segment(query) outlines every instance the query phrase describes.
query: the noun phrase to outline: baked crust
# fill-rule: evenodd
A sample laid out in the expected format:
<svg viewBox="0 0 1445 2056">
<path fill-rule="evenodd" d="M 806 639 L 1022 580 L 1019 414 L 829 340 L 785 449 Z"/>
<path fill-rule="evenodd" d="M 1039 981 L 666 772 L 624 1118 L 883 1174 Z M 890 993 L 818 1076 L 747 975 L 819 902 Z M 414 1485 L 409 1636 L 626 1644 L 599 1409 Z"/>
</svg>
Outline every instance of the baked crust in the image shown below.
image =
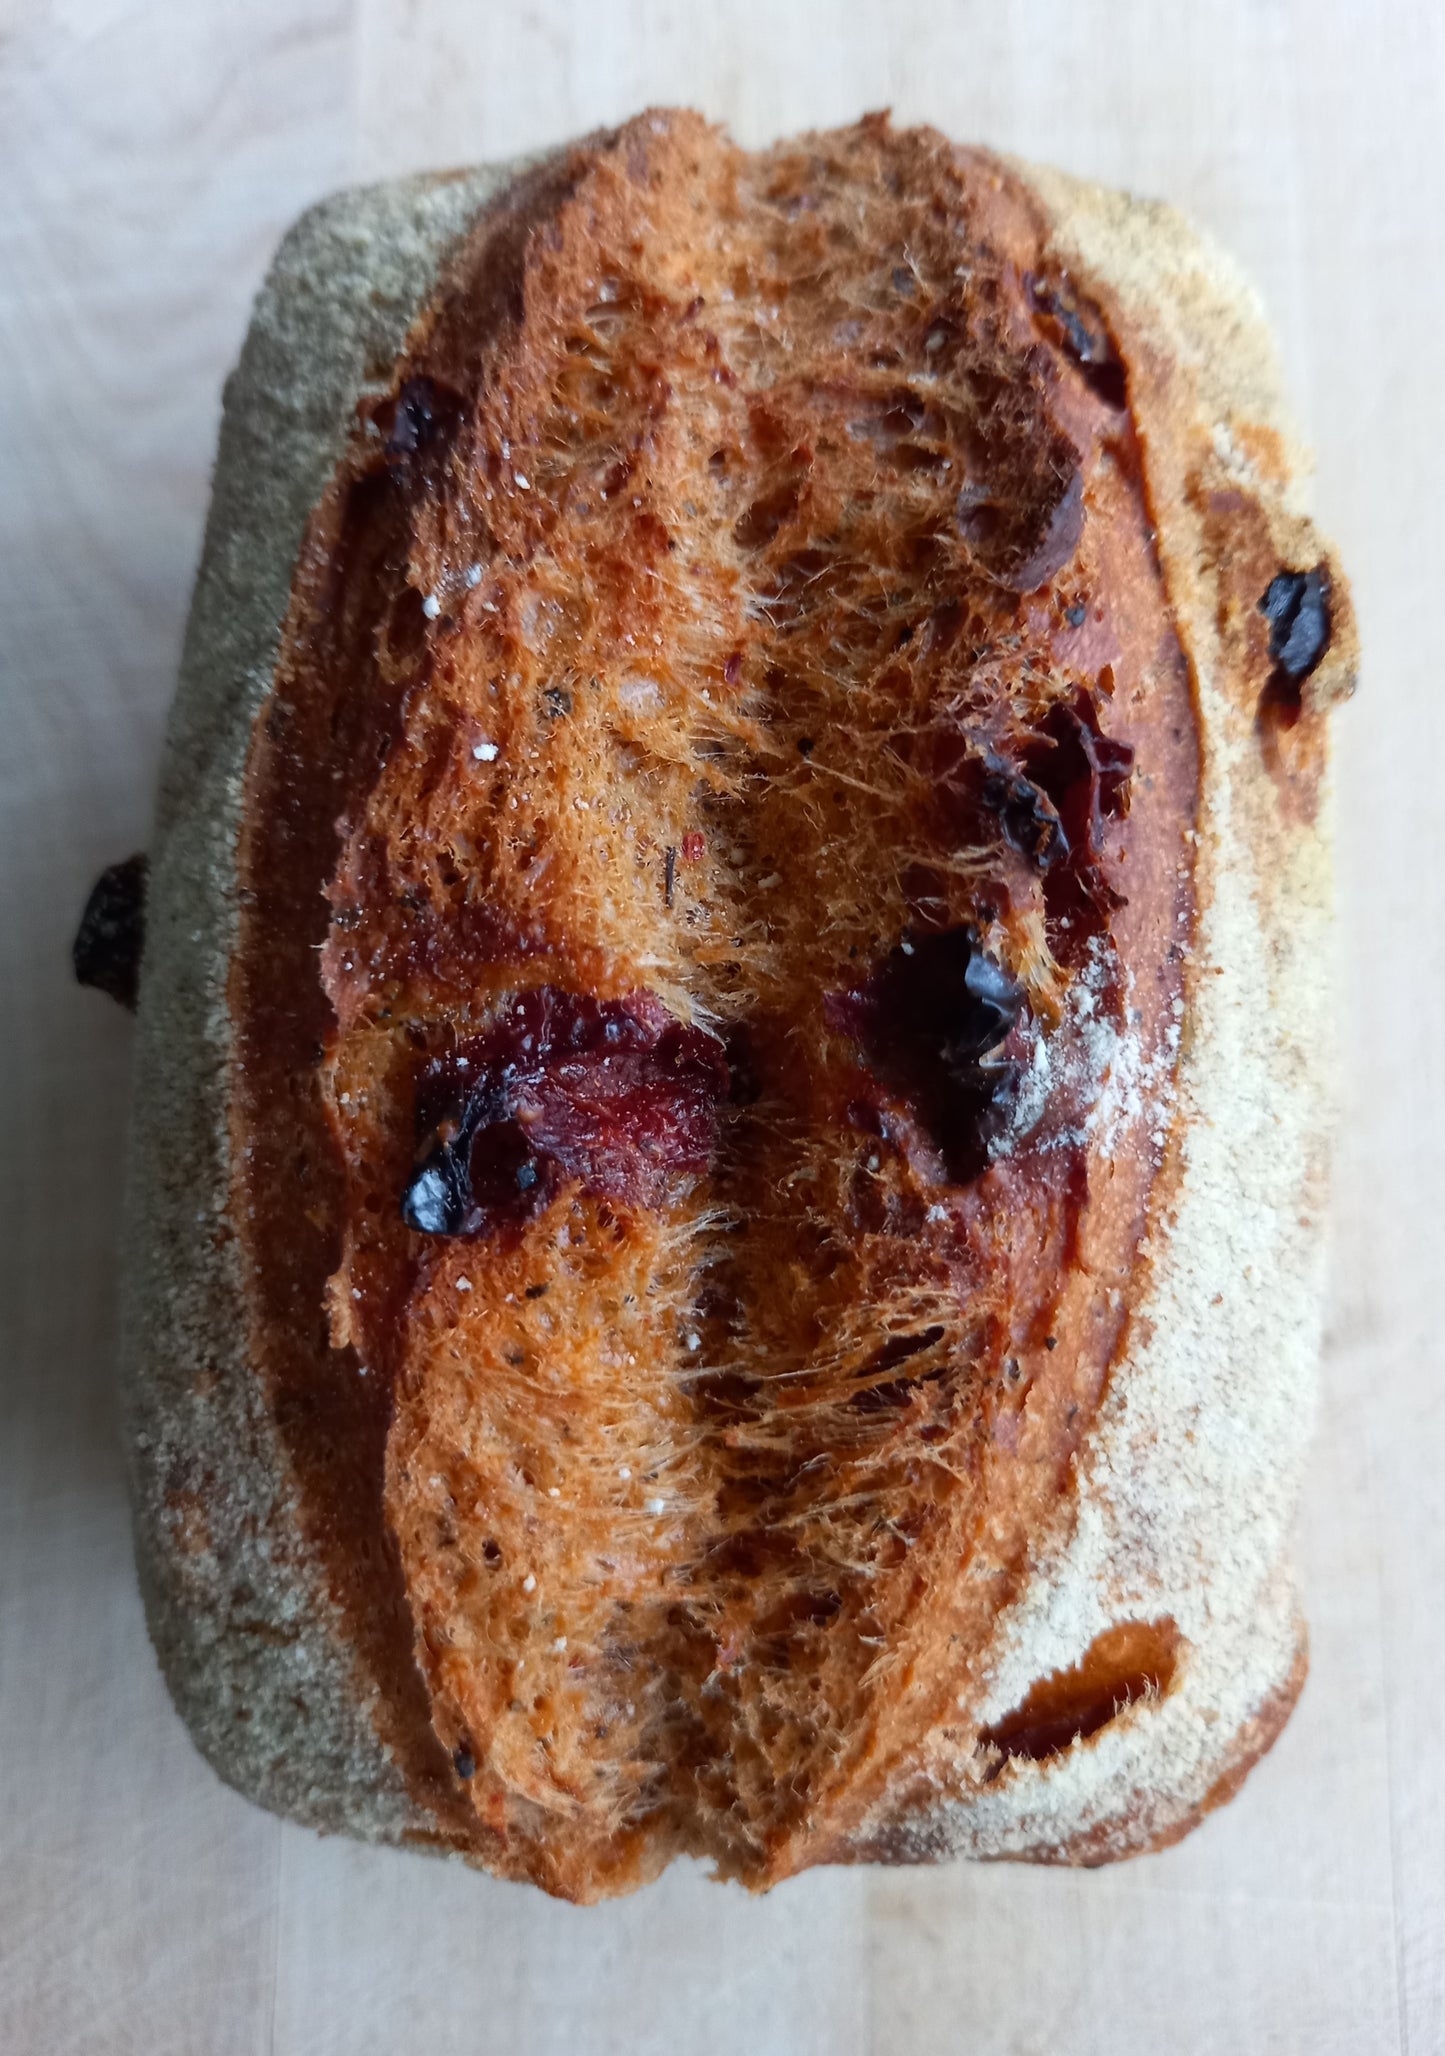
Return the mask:
<svg viewBox="0 0 1445 2056">
<path fill-rule="evenodd" d="M 1283 1723 L 1304 1671 L 1286 1544 L 1312 1389 L 1329 1072 L 1323 715 L 1354 663 L 1347 590 L 1302 513 L 1263 328 L 1246 289 L 1173 215 L 874 121 L 749 160 L 691 116 L 652 116 L 546 161 L 509 189 L 499 173 L 342 196 L 287 239 L 233 383 L 162 799 L 143 990 L 127 1341 L 140 1553 L 155 1640 L 182 1711 L 218 1769 L 267 1805 L 377 1839 L 424 1838 L 577 1899 L 628 1888 L 686 1849 L 760 1886 L 815 1861 L 976 1855 L 1093 1862 L 1174 1839 L 1234 1785 Z M 751 1089 L 723 1100 L 711 1162 L 647 1187 L 566 1157 L 545 1208 L 463 1241 L 402 1225 L 422 1073 L 496 1042 L 520 989 L 638 1011 L 644 986 L 676 1021 L 720 1029 Z M 918 998 L 899 949 L 947 976 L 964 951 L 1019 986 L 1056 1080 L 1044 1119 L 944 1109 L 886 1023 Z M 1320 572 L 1329 648 L 1296 680 L 1262 601 L 1278 574 Z M 814 274 L 845 200 L 874 213 L 837 272 L 871 317 L 846 335 Z M 1089 763 L 1090 823 L 1042 771 L 1072 723 Z M 910 651 L 871 633 L 835 643 L 886 588 Z M 600 864 L 566 825 L 607 795 L 615 832 Z M 963 623 L 1010 652 L 989 678 L 949 654 Z M 969 749 L 940 754 L 938 709 L 973 690 Z M 762 1351 L 810 1396 L 790 1413 L 760 1399 Z M 509 804 L 552 873 L 535 892 L 509 838 Z M 854 792 L 847 836 L 811 825 L 840 786 Z M 890 768 L 860 781 L 848 753 L 868 737 Z M 747 940 L 769 891 L 786 933 Z M 1075 852 L 1046 860 L 1067 802 Z M 988 489 L 955 496 L 944 453 Z M 769 337 L 766 306 L 781 294 L 792 332 Z"/>
</svg>

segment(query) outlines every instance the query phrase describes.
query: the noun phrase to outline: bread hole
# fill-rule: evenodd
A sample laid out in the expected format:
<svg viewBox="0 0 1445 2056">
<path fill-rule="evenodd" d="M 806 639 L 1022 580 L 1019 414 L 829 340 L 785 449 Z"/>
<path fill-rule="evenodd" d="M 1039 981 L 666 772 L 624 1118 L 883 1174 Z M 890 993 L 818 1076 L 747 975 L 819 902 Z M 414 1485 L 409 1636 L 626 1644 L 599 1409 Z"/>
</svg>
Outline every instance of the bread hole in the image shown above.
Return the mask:
<svg viewBox="0 0 1445 2056">
<path fill-rule="evenodd" d="M 888 1377 L 887 1373 L 913 1356 L 933 1348 L 944 1339 L 945 1331 L 941 1325 L 933 1325 L 919 1334 L 895 1336 L 878 1351 L 865 1369 L 864 1380 L 848 1404 L 857 1412 L 874 1413 L 906 1406 L 924 1383 L 937 1381 L 945 1375 L 947 1366 L 942 1365 L 920 1375 Z"/>
<path fill-rule="evenodd" d="M 395 601 L 384 629 L 384 647 L 386 656 L 397 670 L 405 670 L 413 665 L 425 647 L 427 629 L 424 596 L 412 586 L 407 586 Z"/>
<path fill-rule="evenodd" d="M 733 529 L 734 540 L 741 549 L 758 550 L 771 543 L 799 506 L 802 490 L 802 479 L 796 476 L 787 479 L 754 500 L 739 518 Z"/>
<path fill-rule="evenodd" d="M 1001 1752 L 995 1777 L 1012 1758 L 1042 1762 L 1095 1735 L 1135 1701 L 1163 1697 L 1173 1685 L 1181 1639 L 1174 1619 L 1166 1616 L 1152 1622 L 1132 1621 L 1119 1624 L 1096 1637 L 1078 1663 L 1037 1680 L 1018 1707 L 979 1733 L 982 1744 Z"/>
<path fill-rule="evenodd" d="M 931 448 L 911 441 L 899 442 L 892 454 L 893 463 L 900 472 L 917 472 L 940 473 L 951 468 L 951 461 L 943 450 Z"/>
</svg>

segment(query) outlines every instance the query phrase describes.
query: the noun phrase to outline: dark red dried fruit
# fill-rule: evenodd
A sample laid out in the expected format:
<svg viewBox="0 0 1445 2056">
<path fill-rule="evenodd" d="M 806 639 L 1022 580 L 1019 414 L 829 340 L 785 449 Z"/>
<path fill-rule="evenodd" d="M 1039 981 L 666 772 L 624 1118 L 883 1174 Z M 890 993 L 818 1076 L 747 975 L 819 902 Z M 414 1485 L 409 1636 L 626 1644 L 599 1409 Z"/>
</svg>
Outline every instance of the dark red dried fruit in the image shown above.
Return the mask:
<svg viewBox="0 0 1445 2056">
<path fill-rule="evenodd" d="M 139 853 L 104 870 L 91 890 L 72 948 L 73 969 L 78 982 L 102 991 L 133 1012 L 137 1002 L 139 974 L 144 942 L 147 857 Z"/>
<path fill-rule="evenodd" d="M 1319 567 L 1308 572 L 1282 571 L 1272 581 L 1258 604 L 1270 623 L 1270 654 L 1282 671 L 1293 681 L 1303 681 L 1317 666 L 1328 647 L 1331 628 L 1328 598 L 1329 590 L 1327 574 Z"/>
<path fill-rule="evenodd" d="M 466 405 L 458 392 L 426 376 L 417 376 L 404 382 L 389 407 L 379 411 L 378 424 L 382 431 L 387 457 L 405 457 L 451 441 Z"/>
<path fill-rule="evenodd" d="M 1029 778 L 1011 768 L 1004 759 L 991 751 L 987 758 L 982 800 L 998 817 L 1008 843 L 1044 871 L 1070 854 L 1070 845 L 1055 806 L 1044 791 Z"/>
<path fill-rule="evenodd" d="M 1042 873 L 1051 945 L 1064 961 L 1074 961 L 1102 918 L 1124 903 L 1102 871 L 1104 820 L 1128 816 L 1134 749 L 1103 734 L 1092 693 L 1081 687 L 1072 700 L 1055 705 L 1016 763 L 995 754 L 988 759 L 982 797 L 997 816 L 1009 843 L 1033 859 Z"/>
<path fill-rule="evenodd" d="M 1025 770 L 1034 784 L 1052 803 L 1070 843 L 1091 859 L 1098 857 L 1104 817 L 1126 818 L 1129 810 L 1130 784 L 1135 755 L 1133 747 L 1103 735 L 1093 695 L 1082 688 L 1071 702 L 1061 702 L 1051 709 L 1036 739 L 1025 752 Z"/>
<path fill-rule="evenodd" d="M 1286 729 L 1294 725 L 1302 709 L 1302 684 L 1317 667 L 1329 647 L 1331 628 L 1328 575 L 1321 566 L 1307 572 L 1286 571 L 1275 575 L 1258 606 L 1269 622 L 1269 648 L 1275 665 L 1260 700 L 1260 717 Z"/>
<path fill-rule="evenodd" d="M 1043 332 L 1073 361 L 1094 393 L 1110 407 L 1119 411 L 1126 405 L 1126 373 L 1101 311 L 1094 304 L 1075 292 L 1066 279 L 1053 280 L 1029 273 L 1025 280 L 1026 290 Z"/>
<path fill-rule="evenodd" d="M 1004 1114 L 1017 1083 L 1016 1066 L 991 1057 L 1019 1019 L 1025 1005 L 1023 989 L 980 945 L 973 931 L 963 926 L 902 943 L 862 986 L 824 996 L 828 1024 L 860 1044 L 880 1081 L 907 1101 L 940 1152 L 949 1180 L 966 1183 L 986 1165 L 988 1139 Z"/>
<path fill-rule="evenodd" d="M 418 1082 L 419 1161 L 402 1201 L 403 1219 L 418 1232 L 443 1235 L 478 1235 L 531 1219 L 571 1179 L 595 1195 L 638 1205 L 661 1205 L 675 1177 L 705 1170 L 715 1136 L 718 1104 L 728 1091 L 728 1065 L 715 1038 L 680 1023 L 648 992 L 609 1002 L 543 986 L 518 996 L 491 1029 L 435 1061 Z"/>
</svg>

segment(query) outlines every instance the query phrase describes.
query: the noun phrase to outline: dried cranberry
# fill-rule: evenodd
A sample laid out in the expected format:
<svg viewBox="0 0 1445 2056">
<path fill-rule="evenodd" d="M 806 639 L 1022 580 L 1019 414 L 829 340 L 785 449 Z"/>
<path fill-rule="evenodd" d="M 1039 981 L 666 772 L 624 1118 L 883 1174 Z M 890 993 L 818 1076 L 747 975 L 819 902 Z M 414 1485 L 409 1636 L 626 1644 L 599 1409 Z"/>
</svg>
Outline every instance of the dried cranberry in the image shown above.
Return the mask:
<svg viewBox="0 0 1445 2056">
<path fill-rule="evenodd" d="M 1330 624 L 1327 574 L 1319 567 L 1308 572 L 1282 571 L 1272 581 L 1258 604 L 1270 624 L 1270 655 L 1290 679 L 1302 682 L 1317 666 L 1329 646 Z"/>
<path fill-rule="evenodd" d="M 418 1163 L 402 1200 L 403 1219 L 420 1233 L 474 1236 L 533 1218 L 570 1179 L 597 1195 L 639 1205 L 661 1205 L 674 1178 L 704 1170 L 714 1141 L 719 1103 L 728 1090 L 728 1065 L 715 1038 L 678 1022 L 654 996 L 643 991 L 610 1002 L 543 986 L 518 996 L 489 1031 L 460 1044 L 423 1073 L 417 1092 Z"/>
<path fill-rule="evenodd" d="M 1072 700 L 1055 704 L 1023 756 L 1027 775 L 1056 811 L 1070 843 L 1092 859 L 1099 855 L 1104 816 L 1127 817 L 1134 757 L 1133 747 L 1103 735 L 1092 695 L 1082 688 Z"/>
<path fill-rule="evenodd" d="M 88 898 L 72 948 L 73 969 L 78 982 L 100 990 L 131 1011 L 136 1007 L 140 966 L 144 941 L 147 858 L 142 852 L 107 868 L 98 878 Z"/>
<path fill-rule="evenodd" d="M 1054 341 L 1077 367 L 1088 385 L 1106 405 L 1117 411 L 1126 403 L 1126 373 L 1101 311 L 1062 280 L 1054 281 L 1031 274 L 1024 280 L 1031 304 Z"/>
<path fill-rule="evenodd" d="M 1302 709 L 1302 683 L 1315 670 L 1329 646 L 1331 631 L 1328 575 L 1321 566 L 1307 572 L 1285 571 L 1276 575 L 1258 604 L 1269 623 L 1269 648 L 1275 665 L 1261 697 L 1260 715 L 1286 728 L 1293 725 Z"/>
<path fill-rule="evenodd" d="M 1133 747 L 1103 734 L 1092 694 L 1082 687 L 1071 700 L 1056 704 L 1021 752 L 1021 762 L 990 758 L 983 797 L 999 816 L 1007 841 L 1034 859 L 1042 873 L 1051 946 L 1068 962 L 1076 958 L 1088 936 L 1123 900 L 1105 877 L 1102 866 L 1104 819 L 1127 816 L 1134 759 Z M 1058 822 L 1056 834 L 1050 830 L 1050 815 Z"/>
<path fill-rule="evenodd" d="M 1013 770 L 1004 759 L 991 751 L 987 757 L 983 793 L 984 804 L 998 816 L 1006 839 L 1012 848 L 1032 859 L 1041 872 L 1069 855 L 1070 845 L 1055 806 L 1042 789 L 1023 774 Z"/>
<path fill-rule="evenodd" d="M 436 444 L 449 442 L 458 426 L 465 404 L 460 394 L 430 377 L 416 376 L 403 382 L 390 409 L 389 423 L 384 420 L 384 411 L 378 416 L 385 438 L 385 452 L 390 458 L 411 456 Z"/>
<path fill-rule="evenodd" d="M 862 986 L 824 996 L 828 1024 L 860 1044 L 881 1081 L 906 1099 L 937 1147 L 950 1180 L 965 1183 L 986 1166 L 988 1140 L 1004 1114 L 1017 1086 L 1017 1066 L 993 1056 L 1019 1019 L 1025 1004 L 1023 989 L 980 945 L 972 929 L 960 926 L 901 944 Z"/>
</svg>

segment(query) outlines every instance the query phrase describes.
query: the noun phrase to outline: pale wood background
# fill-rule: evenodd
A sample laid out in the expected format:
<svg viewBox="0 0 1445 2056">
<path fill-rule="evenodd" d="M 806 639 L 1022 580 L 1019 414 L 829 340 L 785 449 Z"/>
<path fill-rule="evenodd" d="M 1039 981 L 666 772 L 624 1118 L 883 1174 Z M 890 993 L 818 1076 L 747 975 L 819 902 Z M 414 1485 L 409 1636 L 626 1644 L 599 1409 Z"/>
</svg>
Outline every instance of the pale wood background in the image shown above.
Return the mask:
<svg viewBox="0 0 1445 2056">
<path fill-rule="evenodd" d="M 486 8 L 445 0 L 0 0 L 0 1074 L 4 1428 L 0 1523 L 0 2049 L 184 2056 L 440 2056 L 453 2051 L 1101 2056 L 1445 2051 L 1445 1357 L 1440 1338 L 1445 970 L 1442 627 L 1445 605 L 1444 13 L 1438 0 L 882 0 L 544 0 Z M 1301 1531 L 1314 1633 L 1314 1674 L 1296 1721 L 1239 1802 L 1176 1852 L 1095 1875 L 985 1869 L 811 1876 L 758 1903 L 682 1873 L 633 1902 L 585 1913 L 419 1859 L 323 1842 L 254 1811 L 221 1787 L 189 1748 L 149 1657 L 130 1565 L 112 1386 L 114 1243 L 128 1048 L 126 1020 L 67 981 L 69 931 L 95 869 L 140 844 L 203 513 L 220 387 L 269 249 L 300 206 L 336 184 L 426 164 L 510 154 L 652 102 L 699 103 L 751 140 L 878 106 L 1181 201 L 1246 259 L 1278 320 L 1300 410 L 1319 451 L 1319 501 L 1355 578 L 1367 658 L 1362 698 L 1339 721 L 1346 1100 L 1324 1409 Z"/>
</svg>

